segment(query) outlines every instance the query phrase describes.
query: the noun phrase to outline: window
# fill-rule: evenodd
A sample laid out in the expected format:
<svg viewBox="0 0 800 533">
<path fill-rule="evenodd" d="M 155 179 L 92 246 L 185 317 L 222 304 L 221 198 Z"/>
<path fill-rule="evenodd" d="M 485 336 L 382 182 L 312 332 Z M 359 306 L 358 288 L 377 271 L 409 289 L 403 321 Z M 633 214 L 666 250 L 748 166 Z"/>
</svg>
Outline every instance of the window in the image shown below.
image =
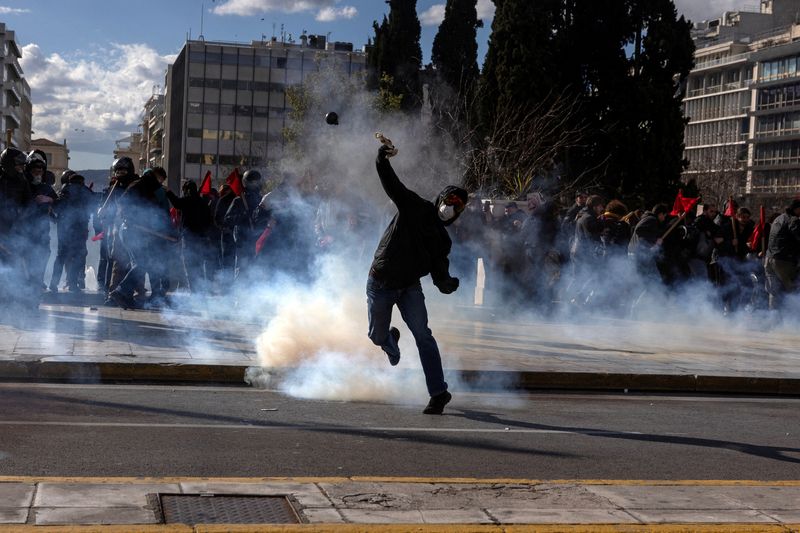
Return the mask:
<svg viewBox="0 0 800 533">
<path fill-rule="evenodd" d="M 191 51 L 189 54 L 189 61 L 193 63 L 204 63 L 205 61 L 205 54 L 201 51 Z"/>
<path fill-rule="evenodd" d="M 197 138 L 201 138 L 203 134 L 203 130 L 199 128 L 188 128 L 187 131 L 187 136 L 190 137 Z"/>
<path fill-rule="evenodd" d="M 283 57 L 284 58 L 275 58 L 274 65 L 276 68 L 280 68 L 283 69 L 287 67 L 287 58 Z"/>
<path fill-rule="evenodd" d="M 186 163 L 191 163 L 198 164 L 201 162 L 202 156 L 201 154 L 188 154 L 187 152 L 186 157 Z"/>
<path fill-rule="evenodd" d="M 188 113 L 193 114 L 201 114 L 202 112 L 202 104 L 198 103 L 197 103 L 192 102 L 188 103 Z"/>
</svg>

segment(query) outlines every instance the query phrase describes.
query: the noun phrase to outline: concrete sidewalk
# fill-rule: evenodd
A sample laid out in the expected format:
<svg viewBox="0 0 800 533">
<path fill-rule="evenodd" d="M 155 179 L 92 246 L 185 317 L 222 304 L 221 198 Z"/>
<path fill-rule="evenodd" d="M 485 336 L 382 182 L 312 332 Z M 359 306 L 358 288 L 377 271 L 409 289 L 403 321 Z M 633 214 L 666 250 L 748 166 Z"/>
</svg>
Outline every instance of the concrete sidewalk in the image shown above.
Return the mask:
<svg viewBox="0 0 800 533">
<path fill-rule="evenodd" d="M 0 524 L 34 526 L 165 524 L 160 495 L 205 495 L 210 506 L 214 497 L 226 495 L 288 496 L 299 523 L 317 525 L 340 525 L 342 531 L 380 530 L 378 525 L 405 525 L 416 531 L 434 531 L 436 524 L 486 525 L 489 531 L 503 531 L 499 526 L 529 524 L 565 525 L 570 524 L 635 526 L 663 524 L 684 524 L 682 531 L 706 530 L 701 526 L 746 525 L 753 531 L 800 531 L 800 482 L 704 481 L 579 481 L 347 478 L 250 479 L 160 478 L 8 478 L 0 478 Z M 348 527 L 369 524 L 369 528 Z M 645 530 L 627 528 L 618 530 L 630 531 Z M 472 530 L 465 526 L 457 530 Z"/>
<path fill-rule="evenodd" d="M 800 332 L 789 329 L 767 331 L 743 328 L 720 317 L 715 325 L 676 324 L 596 318 L 579 325 L 537 320 L 500 321 L 485 309 L 463 308 L 459 318 L 447 313 L 431 312 L 431 326 L 440 343 L 446 367 L 477 388 L 570 389 L 753 393 L 800 395 Z M 39 318 L 34 321 L 5 319 L 0 325 L 0 379 L 12 380 L 113 381 L 147 381 L 243 383 L 246 368 L 259 364 L 254 343 L 261 326 L 225 316 L 225 300 L 210 300 L 204 310 L 129 311 L 102 306 L 96 294 L 59 294 L 42 304 Z M 418 362 L 412 357 L 403 359 L 398 371 L 417 371 Z M 375 348 L 374 364 L 386 366 L 385 356 Z M 402 329 L 405 341 L 410 343 L 410 334 Z"/>
</svg>

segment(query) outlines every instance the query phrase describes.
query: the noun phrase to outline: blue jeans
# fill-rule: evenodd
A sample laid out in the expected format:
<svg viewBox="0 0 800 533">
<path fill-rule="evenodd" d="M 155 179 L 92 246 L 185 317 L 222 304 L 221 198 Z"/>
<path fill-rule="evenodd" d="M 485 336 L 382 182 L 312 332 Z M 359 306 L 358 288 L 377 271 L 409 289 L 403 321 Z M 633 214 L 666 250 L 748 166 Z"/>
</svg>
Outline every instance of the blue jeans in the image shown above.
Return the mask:
<svg viewBox="0 0 800 533">
<path fill-rule="evenodd" d="M 367 293 L 369 324 L 368 337 L 389 354 L 399 354 L 399 349 L 394 339 L 389 333 L 393 306 L 396 304 L 404 321 L 414 336 L 426 381 L 427 388 L 430 395 L 434 396 L 447 390 L 448 386 L 444 379 L 441 359 L 438 346 L 428 326 L 428 319 L 424 296 L 420 283 L 401 289 L 388 289 L 379 281 L 369 277 L 367 284 Z"/>
</svg>

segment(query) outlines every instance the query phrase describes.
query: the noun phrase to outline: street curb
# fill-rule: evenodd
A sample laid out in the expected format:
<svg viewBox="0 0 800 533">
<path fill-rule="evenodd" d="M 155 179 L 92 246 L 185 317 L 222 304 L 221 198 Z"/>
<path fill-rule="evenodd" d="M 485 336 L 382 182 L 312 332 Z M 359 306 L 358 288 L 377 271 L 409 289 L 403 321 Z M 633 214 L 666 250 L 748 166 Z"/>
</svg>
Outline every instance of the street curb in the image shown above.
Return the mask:
<svg viewBox="0 0 800 533">
<path fill-rule="evenodd" d="M 789 396 L 800 396 L 800 379 L 744 376 L 714 376 L 683 374 L 654 374 L 575 372 L 471 370 L 448 370 L 445 375 L 462 382 L 475 391 L 521 390 L 526 391 L 558 391 L 663 392 L 726 394 L 747 394 Z M 115 383 L 122 382 L 166 384 L 211 384 L 235 386 L 246 386 L 245 377 L 248 366 L 168 363 L 73 362 L 31 361 L 0 361 L 0 381 L 92 383 Z M 420 372 L 408 369 L 399 372 Z"/>
</svg>

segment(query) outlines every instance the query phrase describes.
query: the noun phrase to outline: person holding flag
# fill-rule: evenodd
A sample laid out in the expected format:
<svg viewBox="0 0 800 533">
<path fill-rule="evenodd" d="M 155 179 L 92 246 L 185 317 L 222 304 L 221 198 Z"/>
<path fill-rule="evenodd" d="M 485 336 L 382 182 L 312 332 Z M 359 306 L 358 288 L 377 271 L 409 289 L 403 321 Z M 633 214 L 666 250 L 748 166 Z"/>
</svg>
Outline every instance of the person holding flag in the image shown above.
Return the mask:
<svg viewBox="0 0 800 533">
<path fill-rule="evenodd" d="M 255 256 L 255 242 L 259 236 L 253 228 L 253 218 L 261 201 L 262 176 L 259 172 L 251 169 L 245 172 L 241 179 L 236 168 L 226 181 L 235 196 L 224 218 L 224 226 L 232 232 L 235 244 L 236 258 L 235 279 L 238 279 L 247 272 Z"/>
<path fill-rule="evenodd" d="M 186 181 L 182 186 L 182 196 L 178 197 L 170 190 L 165 191 L 170 204 L 180 213 L 180 234 L 182 263 L 186 283 L 192 293 L 198 293 L 207 291 L 210 280 L 211 266 L 213 252 L 210 242 L 210 235 L 212 224 L 210 208 L 207 201 L 200 196 L 196 183 L 192 181 Z"/>
</svg>

